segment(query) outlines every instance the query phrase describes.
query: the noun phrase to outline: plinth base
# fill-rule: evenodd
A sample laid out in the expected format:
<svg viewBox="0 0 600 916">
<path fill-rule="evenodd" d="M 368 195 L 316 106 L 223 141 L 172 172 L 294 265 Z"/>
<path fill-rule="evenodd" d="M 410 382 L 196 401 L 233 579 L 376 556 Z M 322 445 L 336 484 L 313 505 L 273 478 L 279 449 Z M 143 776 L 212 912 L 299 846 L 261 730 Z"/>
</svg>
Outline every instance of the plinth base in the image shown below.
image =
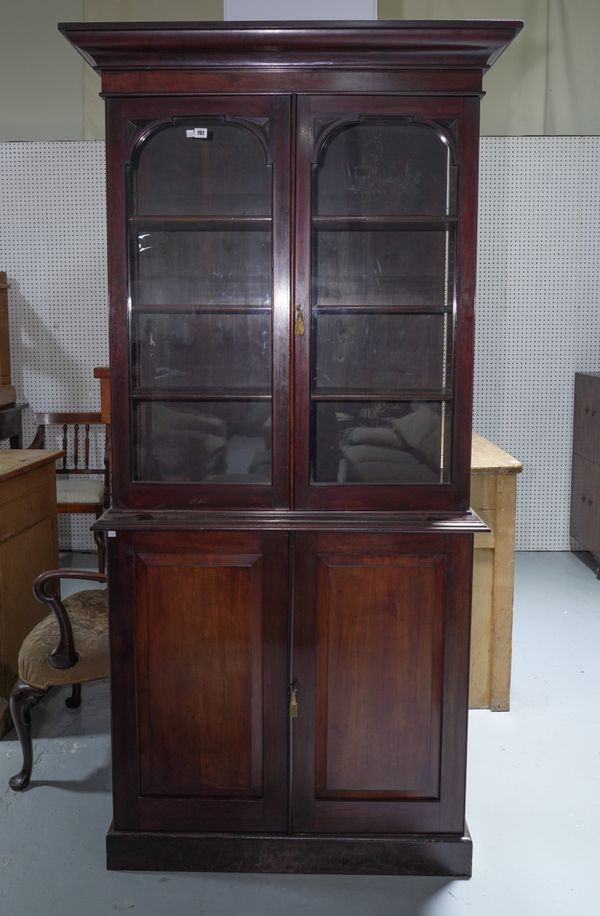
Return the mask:
<svg viewBox="0 0 600 916">
<path fill-rule="evenodd" d="M 133 870 L 341 874 L 373 874 L 460 877 L 471 877 L 472 842 L 465 824 L 465 836 L 422 834 L 399 836 L 306 836 L 235 834 L 205 834 L 114 831 L 111 824 L 107 837 L 107 868 L 113 870 Z"/>
</svg>

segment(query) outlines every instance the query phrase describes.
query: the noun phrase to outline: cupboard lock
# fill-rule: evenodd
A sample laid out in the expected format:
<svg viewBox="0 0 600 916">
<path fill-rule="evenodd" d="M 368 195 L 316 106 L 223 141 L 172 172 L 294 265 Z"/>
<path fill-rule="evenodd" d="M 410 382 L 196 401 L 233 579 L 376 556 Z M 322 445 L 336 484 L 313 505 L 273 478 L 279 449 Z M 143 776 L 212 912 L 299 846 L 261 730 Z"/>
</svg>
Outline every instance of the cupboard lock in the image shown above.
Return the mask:
<svg viewBox="0 0 600 916">
<path fill-rule="evenodd" d="M 305 325 L 303 311 L 301 305 L 297 305 L 295 309 L 295 317 L 294 328 L 295 336 L 303 336 L 305 332 Z"/>
</svg>

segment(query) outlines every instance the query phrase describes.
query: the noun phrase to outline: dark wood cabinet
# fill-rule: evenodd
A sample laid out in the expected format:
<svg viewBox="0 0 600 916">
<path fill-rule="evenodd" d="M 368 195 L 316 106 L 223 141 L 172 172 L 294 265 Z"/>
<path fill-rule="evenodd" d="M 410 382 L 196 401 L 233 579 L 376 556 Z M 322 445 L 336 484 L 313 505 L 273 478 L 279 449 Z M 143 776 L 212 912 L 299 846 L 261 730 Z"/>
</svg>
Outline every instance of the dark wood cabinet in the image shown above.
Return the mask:
<svg viewBox="0 0 600 916">
<path fill-rule="evenodd" d="M 469 617 L 473 534 L 484 527 L 469 508 L 479 101 L 482 74 L 519 30 L 519 22 L 459 23 L 74 24 L 60 28 L 102 76 L 107 122 L 113 505 L 97 525 L 108 534 L 113 710 L 114 823 L 108 838 L 109 867 L 444 874 L 469 875 L 472 847 L 464 823 Z"/>
<path fill-rule="evenodd" d="M 572 468 L 570 530 L 571 537 L 577 546 L 591 553 L 596 563 L 600 562 L 600 373 L 582 373 L 575 374 Z"/>
<path fill-rule="evenodd" d="M 194 532 L 159 534 L 147 532 L 120 534 L 109 566 L 115 594 L 129 594 L 135 613 L 116 616 L 113 622 L 113 646 L 127 655 L 133 648 L 135 663 L 120 661 L 113 673 L 113 691 L 125 713 L 114 716 L 115 792 L 115 826 L 119 829 L 284 831 L 287 826 L 287 667 L 288 536 L 280 532 Z"/>
<path fill-rule="evenodd" d="M 458 685 L 464 694 L 467 653 L 464 636 L 469 623 L 470 596 L 461 577 L 470 570 L 470 537 L 423 534 L 334 534 L 322 532 L 296 535 L 293 658 L 293 682 L 298 685 L 298 715 L 293 734 L 293 825 L 302 833 L 463 833 L 464 824 L 464 785 L 457 785 L 456 774 L 465 770 L 466 696 L 456 693 Z"/>
</svg>

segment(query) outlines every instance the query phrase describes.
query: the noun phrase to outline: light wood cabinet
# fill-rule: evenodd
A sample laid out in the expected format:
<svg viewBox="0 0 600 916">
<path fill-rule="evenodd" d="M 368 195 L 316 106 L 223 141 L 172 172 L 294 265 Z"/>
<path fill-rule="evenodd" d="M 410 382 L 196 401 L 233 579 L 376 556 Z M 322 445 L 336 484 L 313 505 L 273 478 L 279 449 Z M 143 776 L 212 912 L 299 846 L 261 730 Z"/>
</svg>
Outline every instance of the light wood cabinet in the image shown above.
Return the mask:
<svg viewBox="0 0 600 916">
<path fill-rule="evenodd" d="M 474 540 L 473 583 L 469 704 L 471 708 L 489 708 L 495 711 L 507 711 L 510 707 L 510 684 L 511 676 L 516 506 L 516 490 L 517 476 L 524 468 L 520 461 L 477 433 L 473 433 L 471 472 L 471 502 L 474 509 L 490 528 L 489 532 L 477 534 Z"/>
<path fill-rule="evenodd" d="M 40 572 L 58 567 L 58 549 L 55 462 L 63 453 L 59 451 L 31 450 L 0 450 L 0 736 L 10 725 L 8 703 L 9 694 L 17 677 L 17 660 L 22 641 L 35 624 L 45 616 L 47 610 L 34 597 L 32 590 L 33 581 Z"/>
</svg>

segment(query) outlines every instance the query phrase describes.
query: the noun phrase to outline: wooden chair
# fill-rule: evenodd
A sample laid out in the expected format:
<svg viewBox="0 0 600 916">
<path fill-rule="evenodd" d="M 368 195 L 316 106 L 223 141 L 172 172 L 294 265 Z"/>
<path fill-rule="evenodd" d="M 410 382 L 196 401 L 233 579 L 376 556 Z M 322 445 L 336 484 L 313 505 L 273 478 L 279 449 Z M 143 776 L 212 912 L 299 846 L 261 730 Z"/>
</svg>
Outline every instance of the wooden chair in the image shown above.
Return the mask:
<svg viewBox="0 0 600 916">
<path fill-rule="evenodd" d="M 110 489 L 107 428 L 100 413 L 52 412 L 41 412 L 34 414 L 37 430 L 30 448 L 44 448 L 48 443 L 48 427 L 60 427 L 57 447 L 62 448 L 64 455 L 61 466 L 57 467 L 57 510 L 58 514 L 71 513 L 93 513 L 97 519 L 110 503 Z M 104 426 L 103 460 L 105 465 L 101 468 L 90 467 L 90 430 L 92 426 Z M 98 567 L 101 573 L 104 569 L 104 543 L 102 538 L 95 537 L 98 550 Z"/>
<path fill-rule="evenodd" d="M 53 611 L 33 628 L 22 643 L 18 661 L 18 677 L 10 696 L 11 715 L 21 744 L 23 759 L 22 770 L 8 781 L 14 792 L 26 789 L 30 781 L 32 768 L 31 708 L 53 686 L 73 685 L 71 696 L 65 701 L 68 708 L 78 708 L 81 701 L 81 683 L 108 677 L 107 588 L 83 590 L 61 600 L 56 588 L 59 579 L 82 579 L 106 583 L 105 573 L 70 569 L 58 569 L 42 573 L 36 578 L 33 588 L 38 600 L 49 605 Z"/>
</svg>

